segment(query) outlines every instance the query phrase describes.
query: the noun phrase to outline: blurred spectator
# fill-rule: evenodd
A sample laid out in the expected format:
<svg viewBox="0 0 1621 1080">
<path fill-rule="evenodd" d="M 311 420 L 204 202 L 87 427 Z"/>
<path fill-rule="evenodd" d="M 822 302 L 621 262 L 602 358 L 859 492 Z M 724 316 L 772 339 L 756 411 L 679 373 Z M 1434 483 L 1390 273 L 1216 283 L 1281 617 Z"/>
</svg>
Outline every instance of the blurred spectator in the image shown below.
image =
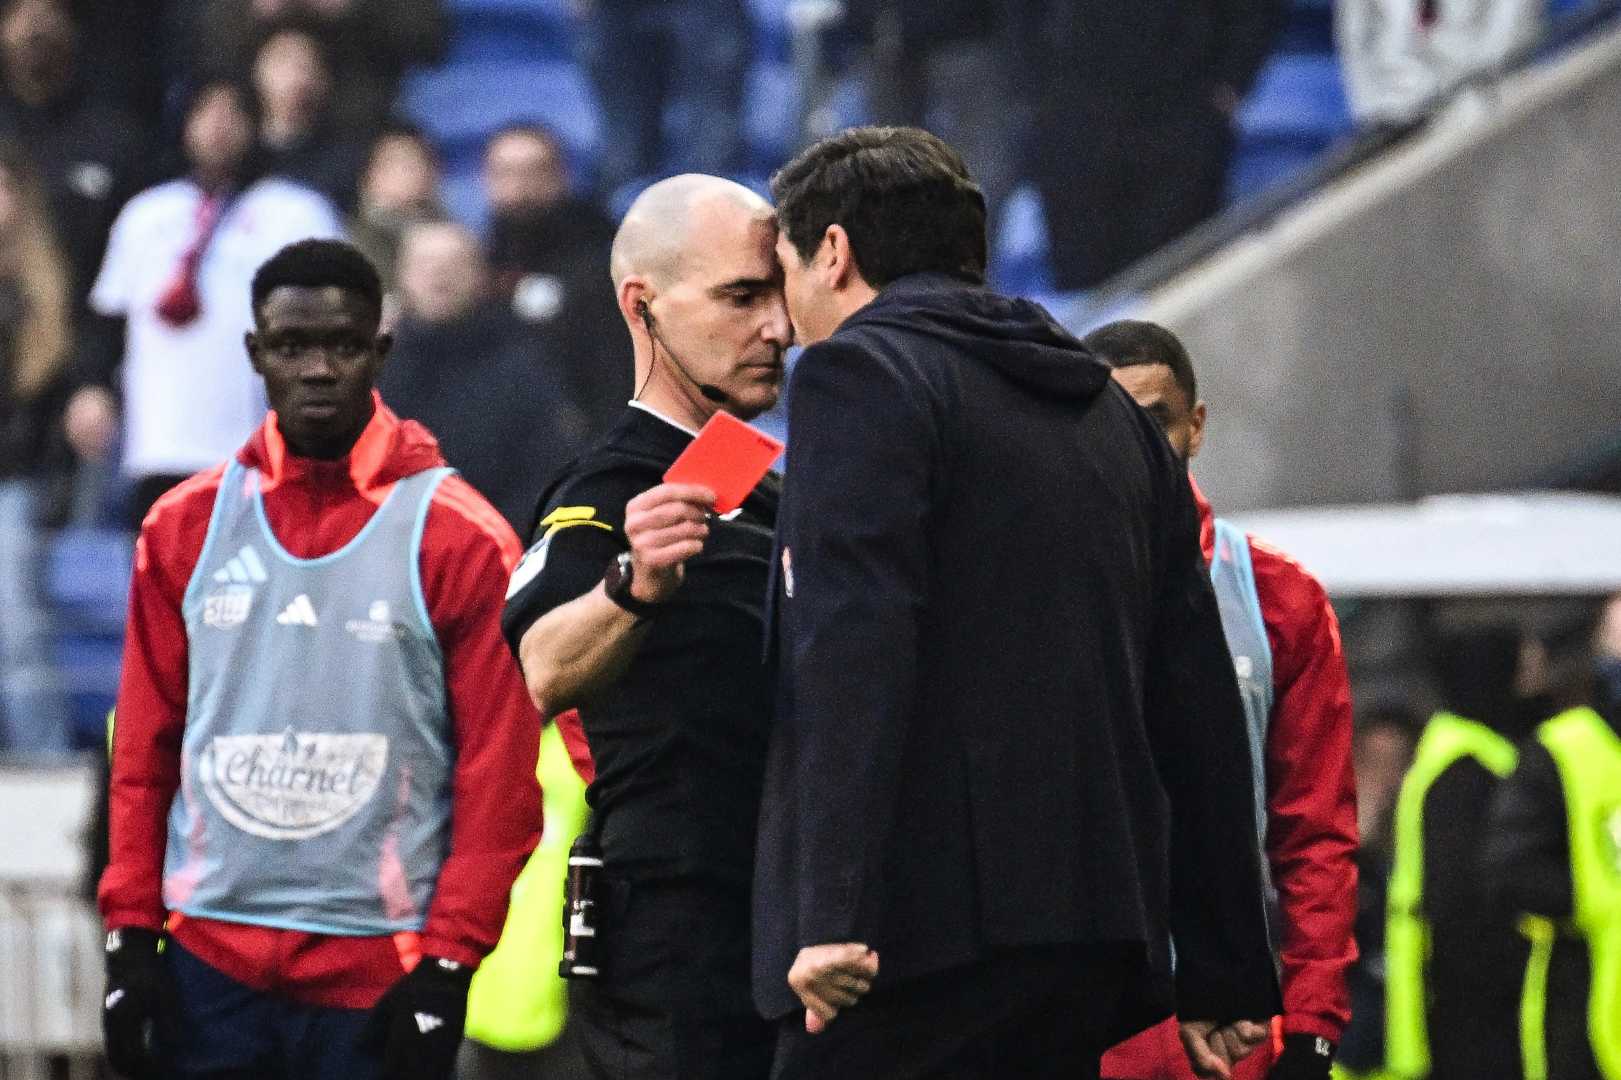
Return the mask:
<svg viewBox="0 0 1621 1080">
<path fill-rule="evenodd" d="M 247 70 L 255 42 L 260 40 L 266 26 L 290 16 L 305 16 L 321 23 L 334 50 L 333 69 L 343 73 L 343 91 L 335 103 L 338 123 L 347 130 L 368 131 L 387 119 L 403 73 L 413 64 L 436 64 L 443 58 L 449 42 L 450 22 L 442 0 L 195 0 L 196 54 L 232 73 Z"/>
<path fill-rule="evenodd" d="M 317 193 L 279 178 L 258 178 L 254 156 L 257 133 L 247 92 L 232 82 L 215 81 L 201 87 L 184 114 L 183 151 L 190 174 L 141 193 L 120 212 L 89 303 L 104 320 L 90 374 L 108 386 L 120 361 L 124 424 L 123 468 L 136 482 L 132 508 L 136 524 L 162 492 L 186 476 L 228 458 L 256 426 L 265 408 L 261 386 L 243 353 L 243 334 L 252 326 L 247 285 L 258 266 L 285 245 L 300 239 L 338 235 L 341 229 L 331 205 Z M 80 396 L 93 395 L 98 424 L 107 423 L 105 391 L 87 388 Z"/>
<path fill-rule="evenodd" d="M 1392 124 L 1414 119 L 1441 94 L 1476 72 L 1494 65 L 1537 38 L 1543 23 L 1544 0 L 1370 0 L 1339 0 L 1334 4 L 1335 38 L 1352 113 L 1361 124 Z"/>
<path fill-rule="evenodd" d="M 42 595 L 43 559 L 40 513 L 52 463 L 52 437 L 58 434 L 72 343 L 68 269 L 51 229 L 44 191 L 18 147 L 0 145 L 0 688 L 0 751 L 32 753 L 66 752 L 69 747 L 68 710 L 50 655 L 53 637 Z"/>
<path fill-rule="evenodd" d="M 753 54 L 752 26 L 744 0 L 574 0 L 581 22 L 582 63 L 593 79 L 603 117 L 599 188 L 606 197 L 637 178 L 688 172 L 730 175 L 741 165 L 741 105 L 745 73 Z"/>
<path fill-rule="evenodd" d="M 1386 948 L 1387 972 L 1387 1065 L 1393 1075 L 1455 1080 L 1518 1076 L 1520 994 L 1528 951 L 1509 910 L 1489 897 L 1481 872 L 1485 833 L 1481 826 L 1495 791 L 1516 765 L 1515 743 L 1551 712 L 1537 647 L 1510 625 L 1452 629 L 1433 635 L 1433 664 L 1444 707 L 1426 725 L 1397 802 L 1395 863 L 1390 882 Z"/>
<path fill-rule="evenodd" d="M 343 209 L 353 209 L 356 201 L 356 188 L 365 163 L 366 147 L 360 139 L 339 129 L 332 115 L 334 73 L 328 48 L 307 19 L 271 24 L 254 55 L 252 78 L 260 113 L 260 141 L 265 151 L 264 168 L 321 192 Z"/>
<path fill-rule="evenodd" d="M 161 130 L 168 88 L 173 79 L 184 70 L 179 53 L 186 43 L 183 29 L 181 0 L 71 0 L 83 32 L 81 52 L 86 69 L 98 73 L 90 92 L 133 116 L 144 134 Z"/>
<path fill-rule="evenodd" d="M 870 73 L 868 96 L 874 123 L 923 127 L 949 141 L 963 156 L 986 197 L 988 212 L 987 232 L 993 244 L 998 233 L 999 213 L 1018 178 L 1022 125 L 1012 80 L 1015 62 L 1008 47 L 1012 28 L 1007 17 L 1008 0 L 856 0 L 848 5 L 850 22 L 869 43 Z"/>
<path fill-rule="evenodd" d="M 1601 704 L 1607 707 L 1613 706 L 1621 708 L 1621 592 L 1607 600 L 1596 635 L 1595 658 L 1597 681 L 1597 695 Z"/>
<path fill-rule="evenodd" d="M 1043 198 L 1056 286 L 1059 290 L 1091 289 L 1219 211 L 1234 145 L 1233 116 L 1267 56 L 1287 14 L 1287 0 L 1220 0 L 1192 5 L 1181 0 L 1034 0 L 1019 6 L 1021 53 L 1037 81 L 1030 173 Z"/>
<path fill-rule="evenodd" d="M 1621 955 L 1615 951 L 1621 911 L 1616 902 L 1621 879 L 1621 714 L 1593 660 L 1621 660 L 1621 602 L 1612 601 L 1595 636 L 1592 616 L 1574 617 L 1546 636 L 1550 681 L 1556 692 L 1544 720 L 1521 746 L 1517 769 L 1497 790 L 1484 831 L 1483 877 L 1494 901 L 1510 912 L 1532 916 L 1519 925 L 1533 943 L 1533 960 L 1524 977 L 1521 1016 L 1538 1016 L 1541 1022 L 1521 1029 L 1531 1039 L 1524 1060 L 1541 1062 L 1536 1080 L 1605 1080 L 1621 1075 Z"/>
<path fill-rule="evenodd" d="M 510 299 L 514 313 L 538 329 L 594 430 L 604 429 L 618 417 L 631 393 L 630 374 L 618 336 L 609 330 L 619 318 L 609 270 L 609 253 L 616 228 L 595 205 L 571 195 L 566 159 L 559 139 L 539 124 L 518 124 L 497 132 L 486 146 L 483 183 L 491 212 L 488 245 L 498 293 Z"/>
<path fill-rule="evenodd" d="M 581 449 L 588 430 L 559 373 L 535 346 L 532 333 L 489 293 L 489 275 L 475 235 L 456 223 L 416 225 L 406 233 L 399 255 L 399 282 L 403 307 L 389 361 L 379 381 L 379 389 L 399 415 L 421 421 L 437 437 L 447 460 L 524 534 L 529 532 L 538 496 L 549 477 Z"/>
<path fill-rule="evenodd" d="M 424 133 L 411 125 L 397 124 L 384 129 L 373 142 L 361 180 L 358 206 L 350 227 L 351 239 L 377 267 L 389 294 L 395 291 L 397 252 L 404 232 L 416 224 L 449 219 L 441 198 L 441 163 L 436 151 Z"/>
<path fill-rule="evenodd" d="M 1384 1064 L 1385 967 L 1384 952 L 1386 899 L 1394 844 L 1394 813 L 1399 787 L 1411 763 L 1421 719 L 1417 711 L 1400 703 L 1369 710 L 1358 722 L 1353 743 L 1353 763 L 1357 781 L 1358 821 L 1361 844 L 1358 854 L 1358 912 L 1356 931 L 1359 956 L 1347 975 L 1352 999 L 1352 1017 L 1339 1048 L 1338 1062 L 1356 1073 L 1375 1071 Z"/>
<path fill-rule="evenodd" d="M 51 214 L 59 229 L 62 249 L 69 262 L 70 286 L 76 303 L 82 304 L 92 282 L 116 211 L 140 186 L 141 130 L 132 116 L 91 96 L 90 88 L 100 80 L 100 72 L 80 70 L 79 31 L 64 0 L 6 0 L 0 4 L 0 59 L 4 68 L 4 89 L 0 96 L 0 136 L 25 146 L 33 157 L 45 183 Z"/>
</svg>

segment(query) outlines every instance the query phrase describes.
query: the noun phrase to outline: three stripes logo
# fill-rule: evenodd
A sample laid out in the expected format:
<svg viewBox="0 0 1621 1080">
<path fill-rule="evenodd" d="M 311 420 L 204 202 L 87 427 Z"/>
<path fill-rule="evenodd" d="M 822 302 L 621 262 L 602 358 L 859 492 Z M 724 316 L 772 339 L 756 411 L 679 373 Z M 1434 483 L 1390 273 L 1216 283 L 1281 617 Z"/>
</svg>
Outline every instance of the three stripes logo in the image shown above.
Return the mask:
<svg viewBox="0 0 1621 1080">
<path fill-rule="evenodd" d="M 212 576 L 215 582 L 243 584 L 251 583 L 262 584 L 268 580 L 268 574 L 259 556 L 251 546 L 245 546 Z"/>
<path fill-rule="evenodd" d="M 281 625 L 315 627 L 319 625 L 318 619 L 309 595 L 301 593 L 277 616 L 277 622 Z"/>
<path fill-rule="evenodd" d="M 268 581 L 268 573 L 256 551 L 251 546 L 245 546 L 219 570 L 214 573 L 213 580 L 218 585 L 204 597 L 203 618 L 205 625 L 219 629 L 230 629 L 240 625 L 245 621 L 251 609 L 255 585 L 261 585 Z"/>
</svg>

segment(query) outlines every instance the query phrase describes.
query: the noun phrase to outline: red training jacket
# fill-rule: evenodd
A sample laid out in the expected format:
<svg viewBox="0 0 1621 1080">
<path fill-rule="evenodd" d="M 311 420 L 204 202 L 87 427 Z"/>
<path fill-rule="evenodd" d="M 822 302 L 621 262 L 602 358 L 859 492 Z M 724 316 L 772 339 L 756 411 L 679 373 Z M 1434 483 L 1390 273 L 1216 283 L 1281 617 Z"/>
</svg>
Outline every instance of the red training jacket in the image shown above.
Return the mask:
<svg viewBox="0 0 1621 1080">
<path fill-rule="evenodd" d="M 1266 852 L 1282 907 L 1283 1034 L 1314 1034 L 1338 1043 L 1351 1015 L 1346 973 L 1358 954 L 1353 934 L 1356 911 L 1357 874 L 1354 859 L 1358 844 L 1355 789 L 1351 750 L 1353 709 L 1337 621 L 1322 585 L 1299 563 L 1261 539 L 1250 537 L 1254 578 L 1274 667 L 1274 702 L 1265 750 L 1267 809 Z M 1193 1077 L 1175 1037 L 1156 1027 L 1115 1048 L 1106 1056 L 1103 1076 L 1123 1078 Z M 1202 519 L 1201 542 L 1207 562 L 1214 551 L 1214 517 L 1210 503 L 1194 484 Z M 1178 1067 L 1166 1072 L 1170 1055 Z"/>
<path fill-rule="evenodd" d="M 99 887 L 100 906 L 107 927 L 168 928 L 177 943 L 238 982 L 314 1005 L 367 1009 L 424 953 L 475 966 L 492 949 L 502 930 L 510 888 L 538 840 L 542 809 L 535 774 L 540 724 L 498 627 L 505 586 L 521 550 L 500 514 L 459 476 L 447 477 L 433 494 L 421 544 L 421 580 L 428 611 L 443 651 L 455 749 L 450 848 L 421 934 L 374 937 L 329 936 L 173 915 L 162 906 L 161 881 L 170 806 L 180 784 L 180 745 L 186 718 L 189 649 L 180 605 L 202 549 L 224 464 L 187 479 L 157 502 L 143 523 L 137 546 L 112 754 L 110 862 Z M 334 552 L 356 536 L 399 479 L 445 464 L 433 435 L 414 421 L 401 421 L 376 398 L 376 412 L 349 455 L 333 462 L 301 458 L 289 452 L 272 414 L 236 456 L 261 472 L 265 513 L 279 542 L 297 558 L 315 558 Z"/>
</svg>

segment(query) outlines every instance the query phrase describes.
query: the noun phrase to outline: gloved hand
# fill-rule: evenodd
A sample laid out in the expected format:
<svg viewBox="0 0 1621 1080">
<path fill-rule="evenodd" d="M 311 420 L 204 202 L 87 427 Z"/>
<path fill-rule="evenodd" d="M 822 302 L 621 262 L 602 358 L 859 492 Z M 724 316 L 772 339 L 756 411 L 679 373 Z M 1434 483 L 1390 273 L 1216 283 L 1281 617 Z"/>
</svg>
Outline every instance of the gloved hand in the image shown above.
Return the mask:
<svg viewBox="0 0 1621 1080">
<path fill-rule="evenodd" d="M 1312 1035 L 1296 1033 L 1285 1035 L 1282 1051 L 1276 1059 L 1268 1075 L 1268 1080 L 1328 1080 L 1336 1048 L 1328 1039 Z"/>
<path fill-rule="evenodd" d="M 450 1080 L 463 1034 L 467 1000 L 473 969 L 449 960 L 424 955 L 414 969 L 392 986 L 374 1008 L 362 1038 L 362 1047 L 380 1056 L 386 1080 Z"/>
<path fill-rule="evenodd" d="M 159 1045 L 173 1018 L 172 988 L 158 951 L 160 935 L 147 929 L 123 928 L 109 932 L 106 944 L 107 989 L 102 1016 L 106 1053 L 113 1070 L 130 1080 L 161 1080 Z"/>
</svg>

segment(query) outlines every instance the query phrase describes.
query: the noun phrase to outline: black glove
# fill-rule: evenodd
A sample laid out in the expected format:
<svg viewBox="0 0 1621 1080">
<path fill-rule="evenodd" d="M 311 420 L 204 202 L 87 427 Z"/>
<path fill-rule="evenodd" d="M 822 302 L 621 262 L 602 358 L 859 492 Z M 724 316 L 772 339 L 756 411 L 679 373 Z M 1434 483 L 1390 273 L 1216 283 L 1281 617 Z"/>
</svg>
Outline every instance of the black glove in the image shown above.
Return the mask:
<svg viewBox="0 0 1621 1080">
<path fill-rule="evenodd" d="M 1336 1049 L 1335 1045 L 1325 1038 L 1308 1034 L 1285 1034 L 1282 1050 L 1268 1074 L 1268 1080 L 1328 1080 Z"/>
<path fill-rule="evenodd" d="M 362 1047 L 381 1057 L 385 1080 L 450 1080 L 464 1029 L 467 998 L 474 969 L 445 959 L 424 955 L 414 969 L 393 985 L 373 1009 L 362 1038 Z"/>
<path fill-rule="evenodd" d="M 174 1018 L 173 989 L 158 952 L 160 935 L 146 929 L 126 928 L 110 931 L 106 943 L 107 988 L 102 1016 L 107 1058 L 115 1072 L 131 1080 L 161 1080 L 160 1045 Z"/>
</svg>

